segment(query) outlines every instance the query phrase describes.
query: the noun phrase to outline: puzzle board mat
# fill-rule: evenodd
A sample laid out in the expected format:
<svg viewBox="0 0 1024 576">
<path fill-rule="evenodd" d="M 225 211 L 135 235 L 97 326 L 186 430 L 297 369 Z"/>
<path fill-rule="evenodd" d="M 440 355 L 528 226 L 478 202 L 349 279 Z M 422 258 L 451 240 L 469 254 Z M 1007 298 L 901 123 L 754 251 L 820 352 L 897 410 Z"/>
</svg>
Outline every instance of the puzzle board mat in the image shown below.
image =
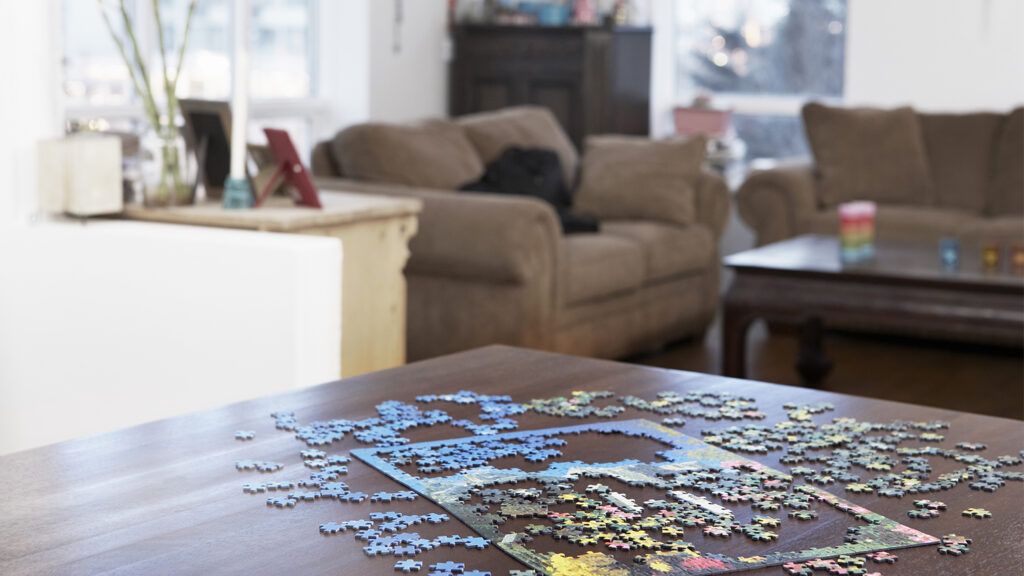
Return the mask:
<svg viewBox="0 0 1024 576">
<path fill-rule="evenodd" d="M 611 574 L 618 576 L 643 576 L 659 574 L 701 575 L 725 573 L 816 559 L 933 544 L 939 540 L 810 485 L 792 486 L 793 477 L 648 420 L 636 419 L 417 443 L 394 447 L 355 449 L 351 454 L 443 507 L 507 553 L 540 573 L 555 575 Z M 848 531 L 856 535 L 834 545 L 791 551 L 772 551 L 757 555 L 736 557 L 700 551 L 698 546 L 679 540 L 668 546 L 636 531 L 655 528 L 655 520 L 640 517 L 646 508 L 659 508 L 730 525 L 731 510 L 710 500 L 693 487 L 692 478 L 710 473 L 726 479 L 724 486 L 746 486 L 781 497 L 805 498 L 819 505 L 829 506 L 850 514 Z M 589 525 L 548 510 L 552 486 L 555 492 L 570 493 L 569 504 L 585 496 L 564 487 L 581 479 L 613 479 L 631 486 L 651 486 L 664 491 L 668 500 L 649 500 L 640 505 L 622 493 L 607 490 L 590 500 L 582 510 L 602 510 L 620 524 L 634 521 L 628 529 L 636 545 L 629 556 L 642 555 L 641 561 L 621 561 L 618 555 L 598 551 L 593 547 L 577 547 L 578 553 L 565 554 L 531 548 L 532 533 L 502 527 L 506 519 L 529 517 L 538 524 L 562 520 L 562 534 L 589 535 L 580 525 L 607 532 L 608 520 Z M 517 448 L 528 444 L 548 457 L 559 452 L 550 448 L 571 442 L 574 436 L 590 433 L 650 439 L 669 448 L 657 454 L 665 461 L 644 463 L 634 460 L 601 463 L 553 462 L 545 469 L 529 473 L 517 468 L 497 468 L 490 463 L 524 453 Z M 400 467 L 417 469 L 415 463 L 427 462 L 436 470 L 438 461 L 449 465 L 452 474 L 429 477 L 414 476 Z M 481 492 L 490 494 L 492 507 L 478 503 Z M 516 489 L 527 483 L 539 484 L 545 491 Z M 534 530 L 537 538 L 553 534 Z"/>
</svg>

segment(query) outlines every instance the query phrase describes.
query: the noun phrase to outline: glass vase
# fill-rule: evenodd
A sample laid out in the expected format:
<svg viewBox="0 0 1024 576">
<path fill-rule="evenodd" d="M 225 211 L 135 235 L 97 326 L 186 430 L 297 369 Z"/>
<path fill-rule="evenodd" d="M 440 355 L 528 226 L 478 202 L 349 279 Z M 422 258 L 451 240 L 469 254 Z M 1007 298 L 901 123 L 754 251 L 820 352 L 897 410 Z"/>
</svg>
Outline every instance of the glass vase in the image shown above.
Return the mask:
<svg viewBox="0 0 1024 576">
<path fill-rule="evenodd" d="M 144 132 L 140 140 L 140 160 L 141 180 L 144 204 L 149 207 L 165 207 L 191 204 L 194 200 L 192 181 L 194 175 L 184 137 L 176 126 L 162 126 L 156 128 L 150 127 Z"/>
</svg>

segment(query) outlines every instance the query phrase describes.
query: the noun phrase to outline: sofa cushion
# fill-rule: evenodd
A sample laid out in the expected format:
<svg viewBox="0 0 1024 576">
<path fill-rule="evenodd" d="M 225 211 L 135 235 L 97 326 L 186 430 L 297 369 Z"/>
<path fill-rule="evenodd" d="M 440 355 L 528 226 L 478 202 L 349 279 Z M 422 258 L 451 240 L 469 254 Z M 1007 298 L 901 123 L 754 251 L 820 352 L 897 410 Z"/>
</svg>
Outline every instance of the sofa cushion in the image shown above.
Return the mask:
<svg viewBox="0 0 1024 576">
<path fill-rule="evenodd" d="M 707 227 L 700 225 L 689 226 L 684 228 L 655 222 L 641 221 L 606 221 L 602 223 L 602 233 L 631 240 L 643 247 L 644 254 L 646 283 L 651 283 L 693 273 L 703 272 L 715 265 L 716 250 L 713 235 Z"/>
<path fill-rule="evenodd" d="M 591 213 L 602 219 L 630 219 L 659 221 L 685 226 L 696 220 L 695 187 L 706 153 L 706 142 L 702 137 L 657 141 L 641 137 L 619 136 L 588 137 L 583 163 L 581 186 L 577 194 L 576 205 L 580 211 Z"/>
<path fill-rule="evenodd" d="M 880 205 L 878 209 L 876 218 L 876 234 L 879 239 L 920 240 L 932 241 L 944 236 L 956 236 L 964 221 L 976 217 L 963 211 L 943 208 L 925 207 L 891 206 Z M 837 235 L 839 230 L 839 221 L 836 209 L 827 209 L 799 218 L 800 234 L 811 233 Z"/>
<path fill-rule="evenodd" d="M 642 286 L 644 279 L 644 253 L 640 245 L 633 241 L 605 234 L 567 236 L 562 239 L 562 301 L 569 305 L 634 291 Z"/>
<path fill-rule="evenodd" d="M 995 148 L 993 172 L 988 198 L 988 214 L 995 216 L 1004 215 L 1024 215 L 1024 108 L 1017 108 L 1007 117 Z"/>
<path fill-rule="evenodd" d="M 456 121 L 463 128 L 485 165 L 497 159 L 505 149 L 514 146 L 526 148 L 543 148 L 553 150 L 558 154 L 566 185 L 570 190 L 574 189 L 575 177 L 579 161 L 578 153 L 552 113 L 547 108 L 531 106 L 508 108 L 493 112 L 486 112 L 463 116 Z"/>
<path fill-rule="evenodd" d="M 445 120 L 432 120 L 417 124 L 403 125 L 368 123 L 346 128 L 335 137 L 332 145 L 334 156 L 346 176 L 354 179 L 436 189 L 453 190 L 466 183 L 479 179 L 484 170 L 483 163 L 460 126 Z"/>
<path fill-rule="evenodd" d="M 918 114 L 931 173 L 937 206 L 956 208 L 979 214 L 986 210 L 986 202 L 993 166 L 993 153 L 997 137 L 1006 117 L 1002 114 L 990 113 L 968 114 Z"/>
<path fill-rule="evenodd" d="M 925 148 L 917 115 L 910 107 L 888 110 L 861 108 L 833 108 L 811 102 L 803 108 L 803 118 L 809 143 L 814 156 L 819 178 L 819 201 L 824 206 L 834 206 L 845 201 L 860 200 L 873 200 L 880 203 L 926 205 L 933 203 L 933 190 Z"/>
<path fill-rule="evenodd" d="M 987 241 L 994 241 L 1007 245 L 1024 245 L 1024 216 L 1002 216 L 988 218 L 980 217 L 967 220 L 963 222 L 958 235 L 966 241 L 980 242 Z"/>
</svg>

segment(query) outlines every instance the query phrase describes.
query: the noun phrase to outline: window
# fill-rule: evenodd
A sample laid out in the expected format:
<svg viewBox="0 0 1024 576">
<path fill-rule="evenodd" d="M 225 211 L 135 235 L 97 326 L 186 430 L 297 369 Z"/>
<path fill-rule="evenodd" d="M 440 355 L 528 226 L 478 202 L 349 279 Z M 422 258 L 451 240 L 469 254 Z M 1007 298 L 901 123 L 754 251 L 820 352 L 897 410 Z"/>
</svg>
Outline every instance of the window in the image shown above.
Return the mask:
<svg viewBox="0 0 1024 576">
<path fill-rule="evenodd" d="M 68 106 L 88 104 L 107 106 L 127 104 L 133 100 L 132 89 L 128 74 L 105 28 L 96 3 L 71 0 L 64 0 L 64 89 Z"/>
<path fill-rule="evenodd" d="M 677 94 L 680 102 L 690 102 L 698 94 L 709 93 L 717 106 L 734 109 L 733 128 L 747 146 L 747 158 L 803 156 L 808 152 L 798 115 L 800 106 L 810 99 L 839 99 L 843 93 L 846 22 L 846 0 L 679 0 L 676 5 Z"/>
<path fill-rule="evenodd" d="M 261 125 L 289 128 L 301 151 L 308 152 L 313 134 L 310 128 L 325 108 L 317 91 L 317 42 L 315 26 L 318 0 L 252 0 L 250 79 L 252 106 L 251 140 L 262 141 Z M 142 120 L 141 109 L 124 64 L 107 30 L 96 1 L 64 0 L 64 87 L 69 122 L 98 122 L 99 128 L 136 129 Z M 232 82 L 231 62 L 233 7 L 231 0 L 203 0 L 197 3 L 177 92 L 180 97 L 226 100 L 230 98 Z M 153 11 L 148 0 L 128 0 L 126 5 L 138 35 L 138 42 L 151 70 L 159 69 L 161 63 Z M 178 47 L 183 34 L 189 0 L 159 0 L 165 38 L 170 49 L 167 54 L 169 67 L 176 64 Z M 122 31 L 117 1 L 108 1 L 107 8 L 117 31 Z M 162 90 L 154 90 L 157 100 L 163 99 Z"/>
</svg>

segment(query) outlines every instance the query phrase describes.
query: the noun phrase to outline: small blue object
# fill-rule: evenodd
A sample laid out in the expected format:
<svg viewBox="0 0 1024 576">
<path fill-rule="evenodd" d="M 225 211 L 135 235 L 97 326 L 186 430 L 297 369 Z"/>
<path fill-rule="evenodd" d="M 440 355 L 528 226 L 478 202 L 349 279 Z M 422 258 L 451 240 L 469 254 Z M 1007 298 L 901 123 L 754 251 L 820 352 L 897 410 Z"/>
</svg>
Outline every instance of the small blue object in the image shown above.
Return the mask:
<svg viewBox="0 0 1024 576">
<path fill-rule="evenodd" d="M 465 564 L 451 561 L 446 561 L 433 564 L 429 568 L 434 572 L 449 574 L 459 574 L 463 572 L 465 568 Z"/>
<path fill-rule="evenodd" d="M 401 560 L 394 565 L 394 569 L 397 571 L 400 571 L 404 573 L 417 572 L 422 568 L 423 564 L 421 561 L 409 560 Z"/>
<path fill-rule="evenodd" d="M 435 544 L 440 545 L 446 546 L 453 547 L 461 543 L 463 539 L 460 535 L 443 535 L 435 538 L 434 540 Z"/>
<path fill-rule="evenodd" d="M 947 237 L 939 239 L 939 253 L 940 261 L 945 268 L 950 270 L 955 269 L 959 266 L 960 256 L 960 241 L 956 238 Z"/>
<path fill-rule="evenodd" d="M 538 24 L 545 26 L 563 26 L 568 24 L 571 14 L 571 7 L 567 4 L 543 4 L 537 11 Z"/>
<path fill-rule="evenodd" d="M 232 178 L 228 178 L 225 183 L 223 202 L 224 209 L 247 209 L 253 207 L 253 195 L 248 180 L 244 178 L 240 179 Z"/>
<path fill-rule="evenodd" d="M 464 538 L 462 543 L 465 547 L 469 549 L 482 550 L 486 548 L 490 545 L 490 541 L 485 538 L 477 537 L 471 537 L 469 538 Z"/>
</svg>

